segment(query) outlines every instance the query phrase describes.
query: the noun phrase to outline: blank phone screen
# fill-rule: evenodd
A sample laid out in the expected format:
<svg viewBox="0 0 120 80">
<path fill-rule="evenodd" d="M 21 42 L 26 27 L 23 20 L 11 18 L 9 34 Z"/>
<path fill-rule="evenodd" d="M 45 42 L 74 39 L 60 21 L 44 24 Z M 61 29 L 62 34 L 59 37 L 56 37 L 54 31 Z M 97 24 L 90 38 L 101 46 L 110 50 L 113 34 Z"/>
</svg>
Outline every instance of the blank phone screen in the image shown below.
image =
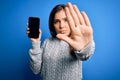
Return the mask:
<svg viewBox="0 0 120 80">
<path fill-rule="evenodd" d="M 29 17 L 28 25 L 30 33 L 29 32 L 28 37 L 33 38 L 38 38 L 39 36 L 39 31 L 40 19 L 37 17 Z"/>
</svg>

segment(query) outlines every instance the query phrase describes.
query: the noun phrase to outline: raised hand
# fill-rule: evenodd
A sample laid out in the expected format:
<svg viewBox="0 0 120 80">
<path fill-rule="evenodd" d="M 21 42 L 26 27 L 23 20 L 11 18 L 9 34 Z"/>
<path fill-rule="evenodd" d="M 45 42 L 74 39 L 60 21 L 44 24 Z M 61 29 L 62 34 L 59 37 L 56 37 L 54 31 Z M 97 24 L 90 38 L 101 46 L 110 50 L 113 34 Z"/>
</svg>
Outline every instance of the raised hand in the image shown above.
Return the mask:
<svg viewBox="0 0 120 80">
<path fill-rule="evenodd" d="M 81 12 L 81 14 L 76 5 L 72 5 L 71 3 L 68 3 L 67 8 L 66 6 L 65 11 L 68 22 L 71 32 L 70 36 L 67 36 L 63 34 L 57 34 L 57 38 L 61 39 L 67 42 L 72 48 L 76 50 L 80 50 L 84 48 L 88 43 L 92 41 L 93 33 L 93 32 L 90 22 L 86 13 L 85 12 Z"/>
</svg>

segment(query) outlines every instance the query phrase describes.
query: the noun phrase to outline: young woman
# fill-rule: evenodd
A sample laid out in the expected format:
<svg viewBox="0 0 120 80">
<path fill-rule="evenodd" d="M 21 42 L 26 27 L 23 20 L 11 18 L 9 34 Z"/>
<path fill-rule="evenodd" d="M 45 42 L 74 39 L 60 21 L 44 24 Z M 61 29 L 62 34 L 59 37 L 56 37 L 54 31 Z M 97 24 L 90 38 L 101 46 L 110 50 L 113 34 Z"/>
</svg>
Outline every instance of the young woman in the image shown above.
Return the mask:
<svg viewBox="0 0 120 80">
<path fill-rule="evenodd" d="M 38 39 L 30 38 L 30 39 L 32 43 L 32 47 L 29 52 L 30 54 L 30 63 L 32 71 L 36 74 L 38 74 L 39 73 L 41 77 L 41 80 L 82 80 L 82 61 L 86 60 L 93 54 L 95 46 L 94 44 L 93 37 L 93 33 L 91 25 L 89 20 L 85 12 L 80 12 L 76 6 L 77 5 L 71 5 L 73 4 L 69 3 L 66 5 L 61 4 L 56 6 L 55 6 L 51 12 L 49 19 L 49 27 L 52 37 L 48 39 L 45 40 L 41 47 L 40 48 L 41 42 L 41 32 L 40 30 L 40 35 Z M 29 34 L 29 31 L 27 31 L 27 34 Z"/>
</svg>

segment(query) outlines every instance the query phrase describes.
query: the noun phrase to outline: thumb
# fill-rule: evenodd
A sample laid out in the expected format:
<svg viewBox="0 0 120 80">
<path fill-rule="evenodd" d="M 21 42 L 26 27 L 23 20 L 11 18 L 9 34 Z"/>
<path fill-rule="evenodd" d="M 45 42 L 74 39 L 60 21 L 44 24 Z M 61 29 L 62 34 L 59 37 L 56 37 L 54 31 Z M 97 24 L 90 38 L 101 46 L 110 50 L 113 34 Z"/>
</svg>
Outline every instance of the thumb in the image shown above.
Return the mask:
<svg viewBox="0 0 120 80">
<path fill-rule="evenodd" d="M 61 40 L 63 40 L 69 44 L 72 44 L 73 42 L 73 40 L 69 37 L 63 34 L 57 34 L 56 37 Z"/>
</svg>

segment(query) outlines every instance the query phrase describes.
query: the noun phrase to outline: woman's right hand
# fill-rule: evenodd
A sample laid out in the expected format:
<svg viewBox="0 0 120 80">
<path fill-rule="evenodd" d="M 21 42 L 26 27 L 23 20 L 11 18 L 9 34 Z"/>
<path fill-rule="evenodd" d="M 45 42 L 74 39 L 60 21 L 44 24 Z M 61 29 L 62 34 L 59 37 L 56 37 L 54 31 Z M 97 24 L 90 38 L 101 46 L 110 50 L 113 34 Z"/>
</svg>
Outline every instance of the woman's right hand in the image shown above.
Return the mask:
<svg viewBox="0 0 120 80">
<path fill-rule="evenodd" d="M 39 28 L 39 37 L 37 38 L 30 38 L 31 42 L 39 42 L 41 38 L 42 34 L 42 32 Z M 27 36 L 30 32 L 30 29 L 28 27 L 26 32 Z"/>
</svg>

